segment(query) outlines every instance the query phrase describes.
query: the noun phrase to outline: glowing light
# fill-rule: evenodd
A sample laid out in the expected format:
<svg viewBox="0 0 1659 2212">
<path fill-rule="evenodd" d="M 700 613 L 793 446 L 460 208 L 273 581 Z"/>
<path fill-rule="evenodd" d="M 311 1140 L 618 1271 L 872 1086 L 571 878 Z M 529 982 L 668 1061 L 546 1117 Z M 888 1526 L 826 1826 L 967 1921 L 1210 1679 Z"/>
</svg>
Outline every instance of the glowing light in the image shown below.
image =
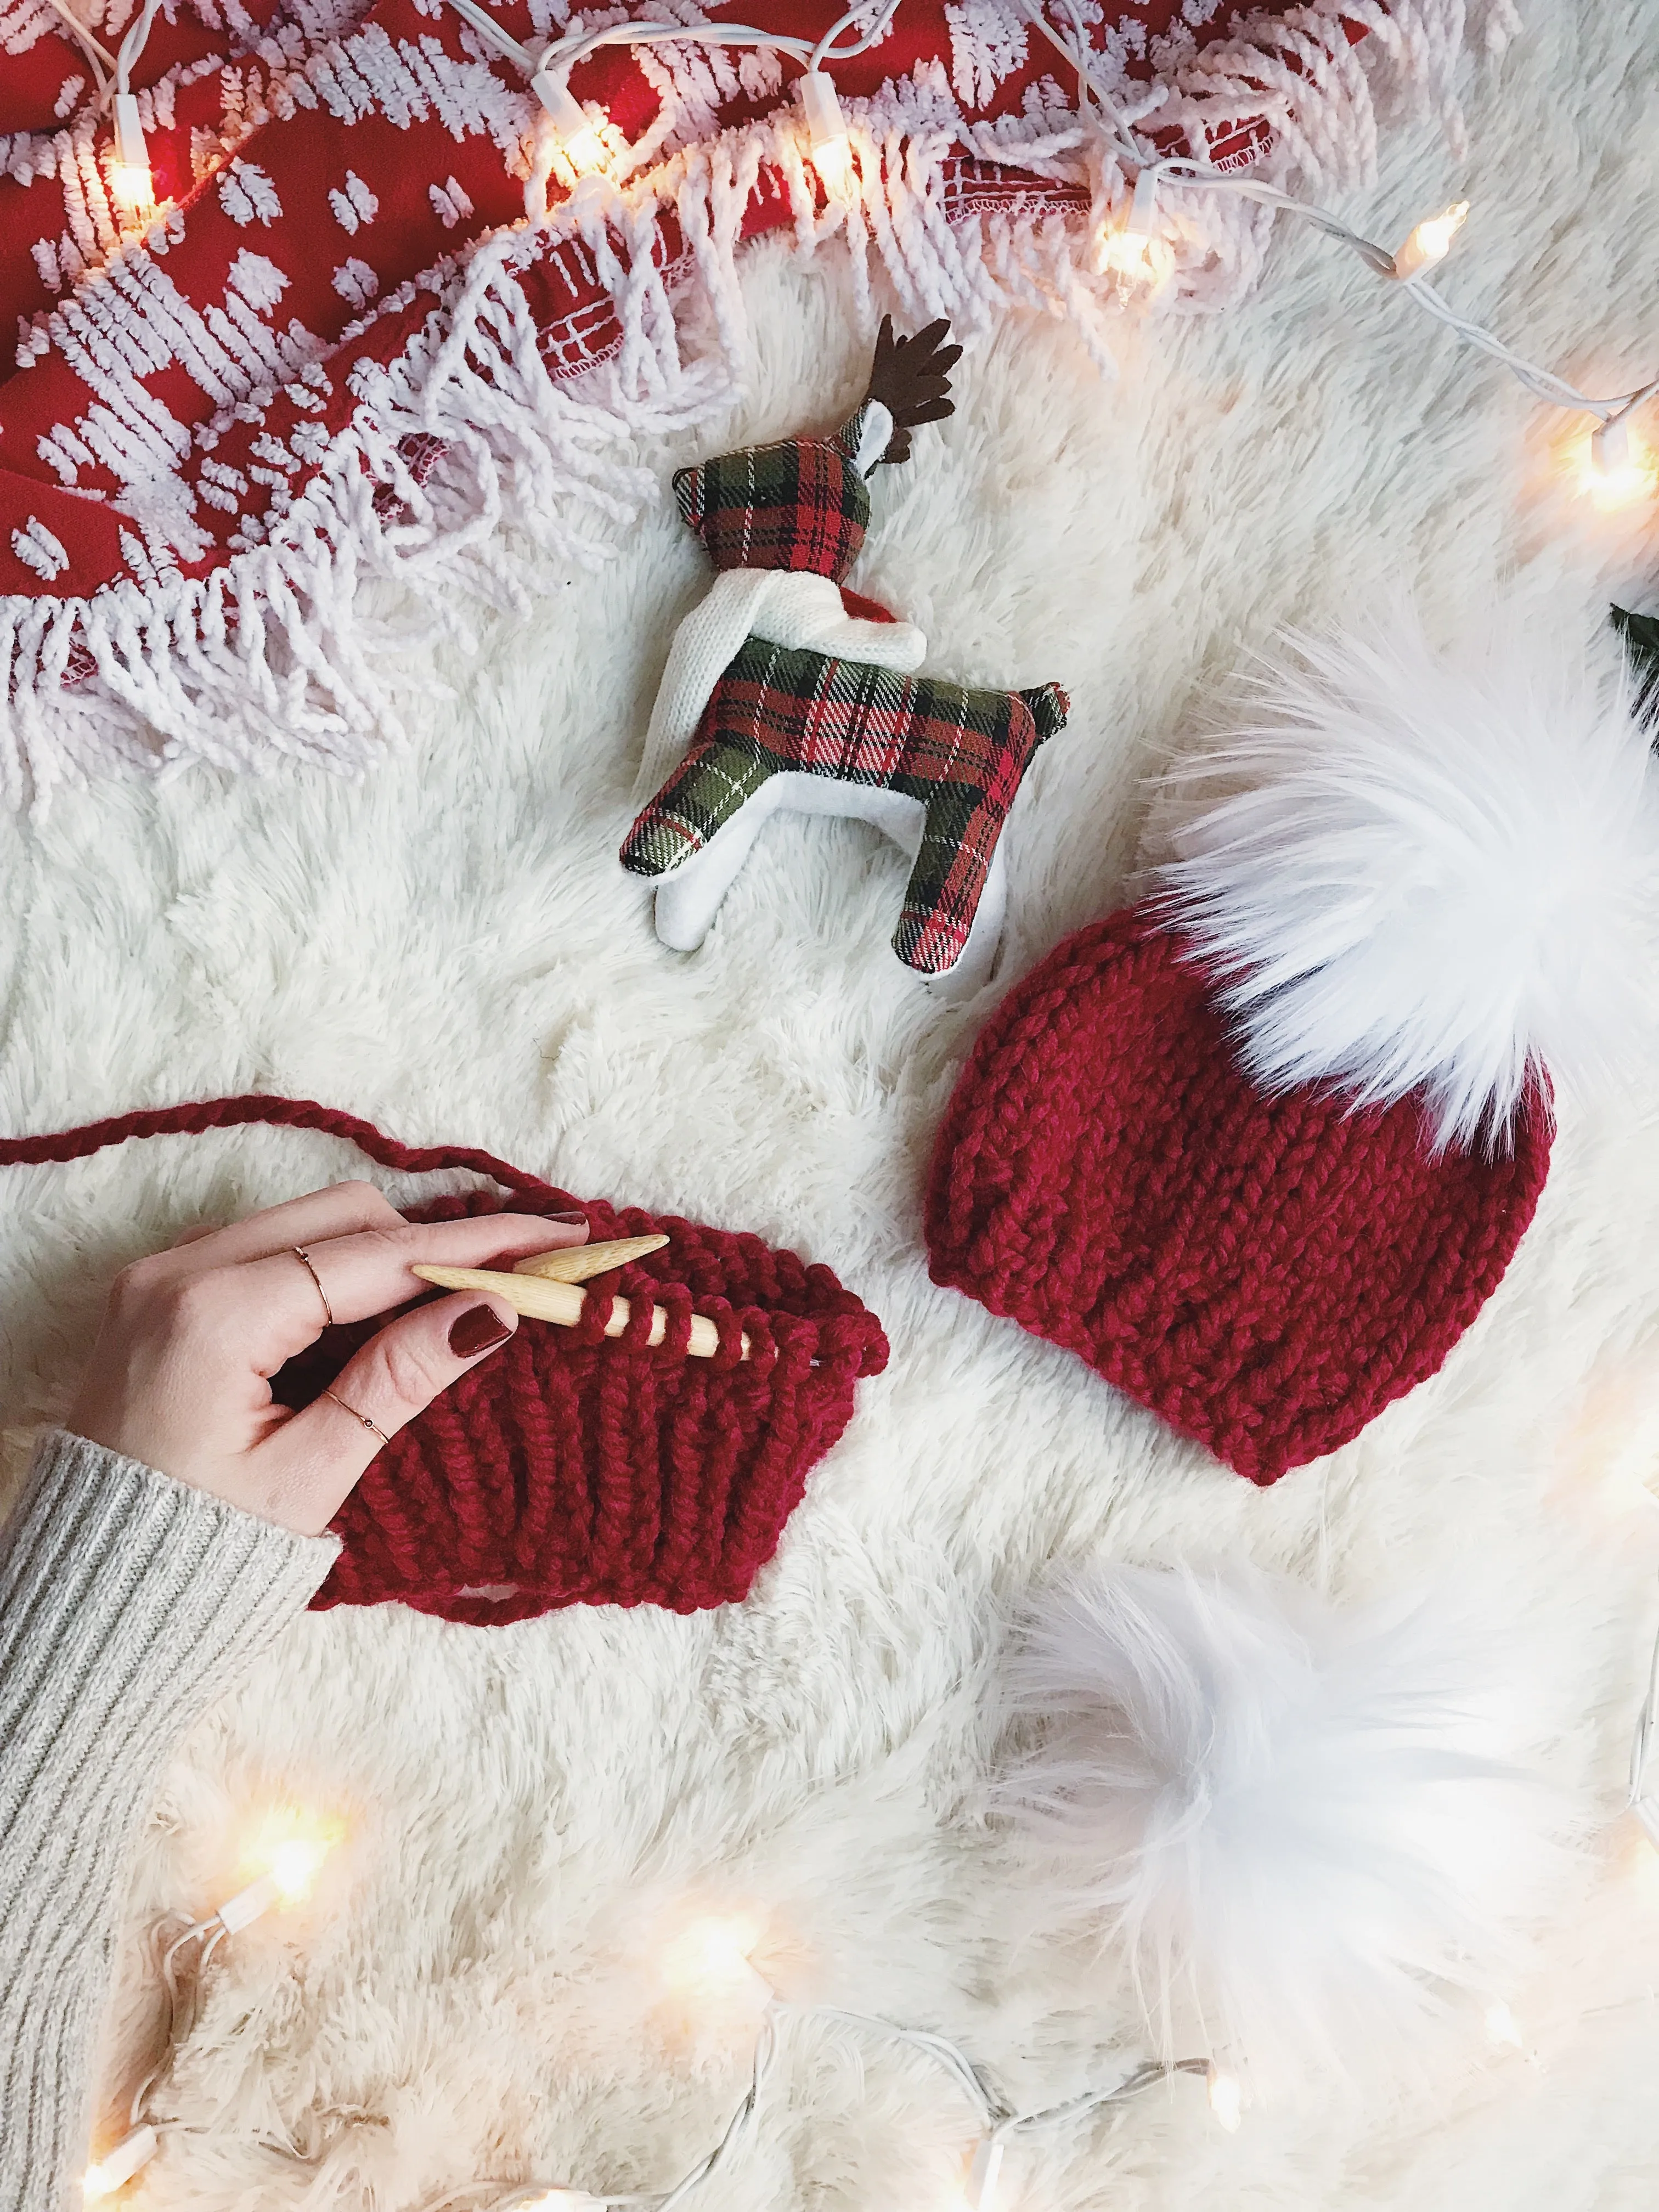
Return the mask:
<svg viewBox="0 0 1659 2212">
<path fill-rule="evenodd" d="M 1242 2086 L 1237 2077 L 1231 2072 L 1212 2063 L 1207 2072 L 1207 2092 L 1210 2108 L 1218 2123 L 1229 2132 L 1237 2131 L 1241 2124 L 1243 2103 Z"/>
<path fill-rule="evenodd" d="M 151 215 L 156 204 L 152 173 L 147 164 L 142 167 L 115 161 L 108 164 L 106 179 L 111 198 L 120 210 L 136 219 Z"/>
<path fill-rule="evenodd" d="M 155 2154 L 160 2147 L 158 2135 L 153 2125 L 146 2124 L 132 2131 L 100 2160 L 88 2166 L 82 2180 L 82 2195 L 87 2201 L 95 2201 L 113 2195 Z"/>
<path fill-rule="evenodd" d="M 258 1870 L 257 1878 L 218 1908 L 216 1917 L 228 1932 L 235 1933 L 277 1905 L 297 1903 L 308 1895 L 325 1860 L 343 1838 L 343 1831 L 337 1822 L 319 1821 L 288 1808 L 270 1813 L 263 1822 L 246 1855 L 245 1866 Z"/>
<path fill-rule="evenodd" d="M 744 1917 L 709 1917 L 696 1919 L 666 1946 L 662 1960 L 662 1973 L 668 1988 L 678 1995 L 716 2001 L 734 1996 L 753 1996 L 769 2003 L 774 1993 L 749 1956 L 761 1933 L 756 1923 Z"/>
<path fill-rule="evenodd" d="M 812 161 L 828 194 L 839 202 L 849 198 L 854 180 L 850 141 L 843 137 L 825 143 L 812 149 Z"/>
<path fill-rule="evenodd" d="M 1444 258 L 1456 234 L 1468 217 L 1469 203 L 1460 201 L 1438 216 L 1418 223 L 1394 258 L 1395 278 L 1407 282 Z"/>
<path fill-rule="evenodd" d="M 556 141 L 564 158 L 579 175 L 602 168 L 609 155 L 599 132 L 562 77 L 544 69 L 532 79 L 532 88 L 551 121 Z"/>
<path fill-rule="evenodd" d="M 1153 289 L 1161 284 L 1169 275 L 1173 258 L 1165 241 L 1127 230 L 1103 233 L 1098 246 L 1097 258 L 1098 270 Z"/>
<path fill-rule="evenodd" d="M 807 126 L 811 159 L 827 192 L 833 199 L 846 200 L 851 194 L 854 185 L 853 156 L 845 120 L 832 81 L 823 71 L 809 70 L 801 80 L 802 106 Z"/>
<path fill-rule="evenodd" d="M 1097 246 L 1097 266 L 1102 273 L 1112 274 L 1127 286 L 1156 290 L 1173 271 L 1174 258 L 1170 246 L 1158 232 L 1155 173 L 1148 167 L 1138 175 L 1127 216 L 1121 228 L 1103 230 Z"/>
<path fill-rule="evenodd" d="M 128 92 L 117 92 L 113 101 L 114 149 L 106 174 L 111 198 L 122 210 L 134 219 L 149 216 L 156 206 L 154 183 L 136 96 Z"/>
<path fill-rule="evenodd" d="M 1659 494 L 1659 460 L 1633 437 L 1626 424 L 1618 421 L 1600 424 L 1577 450 L 1573 459 L 1581 489 L 1601 511 L 1622 510 Z"/>
<path fill-rule="evenodd" d="M 328 1855 L 343 1840 L 344 1829 L 338 1819 L 311 1814 L 293 1806 L 280 1806 L 267 1811 L 251 1837 L 244 1857 L 244 1869 L 271 1878 L 284 1901 L 295 1902 L 307 1894 Z"/>
<path fill-rule="evenodd" d="M 1489 2005 L 1485 2014 L 1485 2026 L 1489 2040 L 1495 2047 L 1522 2049 L 1522 2038 L 1512 2010 L 1506 2002 L 1499 2001 Z"/>
<path fill-rule="evenodd" d="M 270 1874 L 285 1902 L 298 1902 L 310 1893 L 320 1868 L 332 1849 L 335 1838 L 294 1838 L 276 1845 L 272 1850 Z"/>
</svg>

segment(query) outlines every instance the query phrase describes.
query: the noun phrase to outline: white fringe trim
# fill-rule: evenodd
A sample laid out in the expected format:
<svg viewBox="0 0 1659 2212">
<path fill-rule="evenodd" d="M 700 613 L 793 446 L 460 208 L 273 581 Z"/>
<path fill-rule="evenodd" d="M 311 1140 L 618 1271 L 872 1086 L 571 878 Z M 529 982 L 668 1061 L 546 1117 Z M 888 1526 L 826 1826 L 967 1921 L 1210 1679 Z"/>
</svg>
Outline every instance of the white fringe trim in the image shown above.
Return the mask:
<svg viewBox="0 0 1659 2212">
<path fill-rule="evenodd" d="M 1114 158 L 1059 109 L 968 129 L 936 64 L 869 103 L 846 102 L 857 179 L 848 198 L 819 210 L 793 110 L 678 153 L 629 182 L 589 176 L 547 216 L 548 150 L 533 163 L 526 197 L 534 219 L 475 248 L 450 300 L 392 367 L 358 369 L 356 419 L 263 544 L 234 555 L 207 580 L 185 580 L 159 542 L 153 575 L 82 599 L 0 598 L 0 660 L 10 669 L 9 699 L 0 718 L 0 790 L 15 807 L 114 769 L 158 770 L 192 762 L 262 773 L 294 759 L 358 775 L 404 734 L 385 674 L 395 665 L 398 634 L 365 608 L 365 585 L 390 579 L 454 625 L 458 595 L 526 610 L 542 576 L 528 573 L 523 543 L 562 566 L 597 564 L 658 486 L 629 447 L 715 421 L 740 398 L 752 354 L 737 265 L 742 217 L 763 165 L 783 176 L 798 246 L 809 253 L 834 240 L 849 251 L 860 322 L 874 329 L 878 270 L 902 315 L 977 330 L 1012 306 L 1072 322 L 1103 372 L 1114 374 L 1109 330 L 1124 305 L 1094 266 L 1094 228 L 1127 189 Z M 1141 105 L 1202 145 L 1208 128 L 1262 114 L 1277 135 L 1264 174 L 1320 191 L 1367 179 L 1380 118 L 1407 106 L 1437 110 L 1455 149 L 1463 143 L 1454 72 L 1465 46 L 1498 50 L 1516 27 L 1510 0 L 1316 0 L 1194 55 Z M 555 242 L 580 240 L 611 299 L 622 337 L 612 358 L 566 382 L 549 375 L 518 273 Z M 1214 310 L 1240 298 L 1259 278 L 1273 219 L 1269 210 L 1219 193 L 1187 216 L 1164 303 L 1182 312 Z M 1088 223 L 1012 195 L 1000 212 L 956 206 L 949 162 L 965 147 L 981 157 L 1088 191 Z M 398 450 L 411 433 L 441 440 L 447 451 L 423 483 Z M 668 270 L 652 258 L 662 209 L 678 215 L 685 250 Z M 64 673 L 87 653 L 96 672 L 64 688 Z M 1370 35 L 1352 47 L 1342 20 L 1364 22 Z"/>
</svg>

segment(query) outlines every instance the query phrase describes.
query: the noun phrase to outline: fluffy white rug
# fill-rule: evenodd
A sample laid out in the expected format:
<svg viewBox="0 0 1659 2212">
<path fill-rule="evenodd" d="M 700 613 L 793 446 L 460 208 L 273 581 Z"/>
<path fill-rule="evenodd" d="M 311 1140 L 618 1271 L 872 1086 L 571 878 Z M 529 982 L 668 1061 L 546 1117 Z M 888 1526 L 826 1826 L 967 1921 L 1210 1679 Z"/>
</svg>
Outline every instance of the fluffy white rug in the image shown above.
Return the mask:
<svg viewBox="0 0 1659 2212">
<path fill-rule="evenodd" d="M 987 998 L 943 1010 L 916 993 L 887 949 L 905 863 L 862 828 L 782 818 L 769 828 L 702 953 L 667 954 L 615 856 L 641 734 L 672 624 L 702 586 L 698 555 L 664 500 L 605 574 L 549 589 L 534 620 L 410 653 L 413 750 L 356 788 L 300 774 L 70 793 L 36 825 L 4 824 L 0 1126 L 41 1130 L 143 1103 L 262 1087 L 348 1105 L 407 1139 L 477 1142 L 583 1188 L 747 1226 L 830 1262 L 884 1316 L 895 1350 L 748 1607 L 695 1620 L 583 1611 L 498 1632 L 456 1630 L 392 1609 L 308 1617 L 168 1771 L 137 1877 L 107 2087 L 131 2083 L 157 2014 L 140 1931 L 158 1911 L 224 1895 L 249 1816 L 279 1797 L 341 1814 L 350 1835 L 310 1906 L 231 1943 L 171 2094 L 188 2124 L 131 2198 L 136 2207 L 423 2206 L 474 2178 L 564 2177 L 621 2191 L 664 2187 L 715 2140 L 747 2078 L 745 2023 L 665 1994 L 665 1955 L 697 1911 L 745 1915 L 778 1990 L 943 2028 L 1028 2107 L 1110 2077 L 1143 2051 L 1132 2002 L 1089 1958 L 1048 1944 L 995 1831 L 975 1813 L 994 1617 L 1055 1561 L 1249 1557 L 1357 1597 L 1447 1573 L 1487 1585 L 1538 1671 L 1537 1757 L 1603 1823 L 1511 2002 L 1528 2052 L 1492 2050 L 1477 2016 L 1456 2026 L 1408 2092 L 1365 2101 L 1310 2086 L 1218 2130 L 1189 2081 L 1104 2121 L 1018 2142 L 1006 2172 L 1018 2205 L 1607 2212 L 1650 2203 L 1659 2172 L 1659 1863 L 1617 1813 L 1656 1596 L 1659 1515 L 1641 1491 L 1659 1453 L 1659 1169 L 1651 1113 L 1566 1127 L 1540 1212 L 1499 1293 L 1443 1372 L 1339 1455 L 1258 1494 L 1054 1352 L 927 1281 L 918 1200 L 932 1133 Z M 1595 631 L 1610 592 L 1651 605 L 1659 574 L 1653 514 L 1598 515 L 1555 469 L 1556 418 L 1407 310 L 1334 247 L 1286 234 L 1261 296 L 1222 322 L 1125 331 L 1121 381 L 1103 386 L 1066 331 L 1014 319 L 968 351 L 957 417 L 884 483 L 861 583 L 922 624 L 938 668 L 986 683 L 1064 682 L 1073 721 L 1041 757 L 1014 820 L 1008 976 L 1122 896 L 1145 820 L 1146 772 L 1189 726 L 1199 688 L 1280 622 L 1361 615 L 1402 574 L 1443 634 L 1511 593 L 1568 641 Z M 1455 196 L 1474 208 L 1445 289 L 1540 358 L 1607 390 L 1654 368 L 1655 0 L 1610 0 L 1595 10 L 1540 7 L 1505 62 L 1474 82 L 1466 173 L 1426 127 L 1387 146 L 1382 182 L 1352 210 L 1385 240 Z M 0 1286 L 10 1464 L 66 1397 L 111 1271 L 182 1229 L 356 1170 L 344 1147 L 293 1134 L 235 1133 L 8 1176 Z M 919 2057 L 806 2022 L 787 2027 L 754 2149 L 710 2197 L 732 2209 L 949 2207 L 973 2130 L 951 2086 Z M 836 420 L 865 362 L 836 262 L 802 268 L 771 246 L 747 263 L 755 396 L 719 443 Z"/>
</svg>

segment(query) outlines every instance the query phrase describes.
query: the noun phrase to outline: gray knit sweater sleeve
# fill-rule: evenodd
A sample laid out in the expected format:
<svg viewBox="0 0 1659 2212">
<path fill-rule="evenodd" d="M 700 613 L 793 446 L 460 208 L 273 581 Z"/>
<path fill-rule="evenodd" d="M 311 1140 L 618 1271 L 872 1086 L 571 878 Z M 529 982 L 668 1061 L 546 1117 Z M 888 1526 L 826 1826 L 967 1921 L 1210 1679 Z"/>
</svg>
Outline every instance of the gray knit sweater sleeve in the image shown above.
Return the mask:
<svg viewBox="0 0 1659 2212">
<path fill-rule="evenodd" d="M 124 1902 L 129 1854 L 175 1741 L 312 1596 L 338 1553 L 335 1540 L 293 1534 L 103 1448 L 58 1431 L 42 1440 L 17 1509 L 0 1534 L 0 2212 L 60 2212 L 88 2157 L 89 2072 Z"/>
</svg>

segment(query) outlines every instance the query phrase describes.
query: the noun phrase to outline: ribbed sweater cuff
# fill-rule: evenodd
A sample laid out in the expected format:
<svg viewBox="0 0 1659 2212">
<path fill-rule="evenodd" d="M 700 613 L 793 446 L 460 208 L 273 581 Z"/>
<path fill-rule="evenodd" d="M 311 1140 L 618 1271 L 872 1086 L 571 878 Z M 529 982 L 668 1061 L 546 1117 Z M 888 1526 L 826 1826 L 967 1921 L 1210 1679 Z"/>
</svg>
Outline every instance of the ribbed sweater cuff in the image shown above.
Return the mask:
<svg viewBox="0 0 1659 2212">
<path fill-rule="evenodd" d="M 21 1501 L 0 1535 L 0 2212 L 57 2211 L 66 2180 L 86 2157 L 90 2049 L 107 1982 L 125 1891 L 127 1855 L 175 1741 L 313 1595 L 338 1554 L 336 1540 L 295 1535 L 86 1440 L 57 1431 L 41 1440 Z"/>
</svg>

